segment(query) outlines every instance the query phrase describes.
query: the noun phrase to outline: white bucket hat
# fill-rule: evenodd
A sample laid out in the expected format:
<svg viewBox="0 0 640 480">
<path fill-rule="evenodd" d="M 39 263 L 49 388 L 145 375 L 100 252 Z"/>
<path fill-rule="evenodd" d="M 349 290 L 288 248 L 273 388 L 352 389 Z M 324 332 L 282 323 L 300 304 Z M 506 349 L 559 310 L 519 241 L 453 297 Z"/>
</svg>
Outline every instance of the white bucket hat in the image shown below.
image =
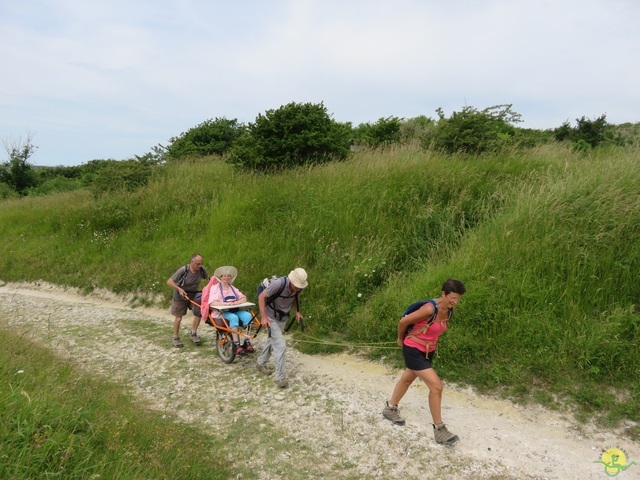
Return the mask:
<svg viewBox="0 0 640 480">
<path fill-rule="evenodd" d="M 230 274 L 231 276 L 231 282 L 232 284 L 235 280 L 237 276 L 237 270 L 235 267 L 231 266 L 221 266 L 216 269 L 214 273 L 214 277 L 215 277 L 219 280 L 221 280 L 221 276 L 223 275 Z"/>
<path fill-rule="evenodd" d="M 308 286 L 307 273 L 304 269 L 300 268 L 296 268 L 289 273 L 288 277 L 291 283 L 296 287 L 300 289 L 304 289 Z"/>
</svg>

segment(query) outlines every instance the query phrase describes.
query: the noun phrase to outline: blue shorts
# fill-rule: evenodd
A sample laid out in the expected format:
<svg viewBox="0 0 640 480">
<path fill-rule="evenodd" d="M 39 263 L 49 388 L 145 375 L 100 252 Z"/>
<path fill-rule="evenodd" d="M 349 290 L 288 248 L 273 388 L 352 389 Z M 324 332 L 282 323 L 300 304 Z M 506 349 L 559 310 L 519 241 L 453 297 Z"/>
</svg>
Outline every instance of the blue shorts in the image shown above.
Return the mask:
<svg viewBox="0 0 640 480">
<path fill-rule="evenodd" d="M 223 311 L 222 316 L 226 319 L 228 323 L 230 328 L 239 327 L 240 323 L 244 326 L 250 323 L 253 317 L 251 313 L 246 310 L 239 310 L 236 312 Z"/>
</svg>

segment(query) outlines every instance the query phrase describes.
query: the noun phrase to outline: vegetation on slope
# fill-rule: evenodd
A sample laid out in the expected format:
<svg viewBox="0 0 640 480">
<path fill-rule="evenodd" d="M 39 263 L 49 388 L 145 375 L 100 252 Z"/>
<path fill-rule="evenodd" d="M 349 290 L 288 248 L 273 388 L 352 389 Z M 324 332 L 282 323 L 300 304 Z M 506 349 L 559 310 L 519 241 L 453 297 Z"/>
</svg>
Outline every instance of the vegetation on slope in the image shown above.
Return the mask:
<svg viewBox="0 0 640 480">
<path fill-rule="evenodd" d="M 136 295 L 141 300 L 157 293 L 167 305 L 170 293 L 165 280 L 197 250 L 209 268 L 231 263 L 240 270 L 236 285 L 251 297 L 259 280 L 272 274 L 285 274 L 298 265 L 308 269 L 311 285 L 302 297 L 308 332 L 295 334 L 300 346 L 310 351 L 330 351 L 341 348 L 331 344 L 345 342 L 354 350 L 399 361 L 399 351 L 381 347 L 394 345 L 396 322 L 408 303 L 436 294 L 447 276 L 462 279 L 469 289 L 440 348 L 438 361 L 444 378 L 551 403 L 558 399 L 574 399 L 588 413 L 607 413 L 611 420 L 640 417 L 640 352 L 638 338 L 640 288 L 632 276 L 640 268 L 640 245 L 635 241 L 640 227 L 640 168 L 635 147 L 594 150 L 587 154 L 553 144 L 541 147 L 484 156 L 448 155 L 408 147 L 356 152 L 346 161 L 295 169 L 271 175 L 235 170 L 220 157 L 205 157 L 166 165 L 155 170 L 145 187 L 93 195 L 83 190 L 44 197 L 29 197 L 0 203 L 0 278 L 6 281 L 39 280 L 80 287 L 89 292 L 96 287 Z"/>
</svg>

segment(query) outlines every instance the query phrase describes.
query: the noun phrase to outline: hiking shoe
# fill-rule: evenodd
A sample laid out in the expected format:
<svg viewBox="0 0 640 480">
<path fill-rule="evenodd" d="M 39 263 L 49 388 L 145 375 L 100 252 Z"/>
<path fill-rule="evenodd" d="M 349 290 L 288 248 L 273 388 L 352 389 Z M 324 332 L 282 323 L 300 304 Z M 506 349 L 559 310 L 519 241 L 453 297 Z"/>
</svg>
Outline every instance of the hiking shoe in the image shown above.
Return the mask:
<svg viewBox="0 0 640 480">
<path fill-rule="evenodd" d="M 238 345 L 236 347 L 235 354 L 238 355 L 244 355 L 246 352 L 244 348 Z"/>
<path fill-rule="evenodd" d="M 433 425 L 434 429 L 434 437 L 436 442 L 443 445 L 448 446 L 452 445 L 458 441 L 459 441 L 459 437 L 453 434 L 449 431 L 444 423 L 443 423 L 438 426 Z"/>
<path fill-rule="evenodd" d="M 401 417 L 399 413 L 398 406 L 392 406 L 386 401 L 386 405 L 382 413 L 384 418 L 388 419 L 393 423 L 400 426 L 405 425 L 405 419 Z"/>
<path fill-rule="evenodd" d="M 255 352 L 255 350 L 251 343 L 249 341 L 245 341 L 243 345 L 243 347 L 246 351 L 247 353 L 251 353 Z"/>
<path fill-rule="evenodd" d="M 201 340 L 199 336 L 198 336 L 196 332 L 191 332 L 190 334 L 190 338 L 194 345 L 198 346 L 201 344 Z"/>
<path fill-rule="evenodd" d="M 287 379 L 285 378 L 282 379 L 277 381 L 277 386 L 280 388 L 287 388 L 289 384 Z"/>
<path fill-rule="evenodd" d="M 179 336 L 174 336 L 173 339 L 173 346 L 177 348 L 182 348 L 184 345 L 181 340 Z"/>
<path fill-rule="evenodd" d="M 265 366 L 258 364 L 256 364 L 257 370 L 265 375 L 271 375 L 272 372 Z"/>
</svg>

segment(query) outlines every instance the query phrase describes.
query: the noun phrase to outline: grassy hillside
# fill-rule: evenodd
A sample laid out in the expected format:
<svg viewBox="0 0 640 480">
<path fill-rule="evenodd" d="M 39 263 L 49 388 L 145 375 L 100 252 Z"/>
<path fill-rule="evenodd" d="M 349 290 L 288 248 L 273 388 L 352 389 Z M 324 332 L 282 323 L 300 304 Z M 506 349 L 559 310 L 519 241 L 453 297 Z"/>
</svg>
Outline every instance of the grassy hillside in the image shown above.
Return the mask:
<svg viewBox="0 0 640 480">
<path fill-rule="evenodd" d="M 640 284 L 634 278 L 640 266 L 640 195 L 640 168 L 637 149 L 599 151 L 583 156 L 558 146 L 486 158 L 449 157 L 409 149 L 381 152 L 359 152 L 349 161 L 270 176 L 236 172 L 219 159 L 213 157 L 164 166 L 143 190 L 95 199 L 87 192 L 0 202 L 0 280 L 42 280 L 86 289 L 103 288 L 147 298 L 150 293 L 162 295 L 162 303 L 168 305 L 170 293 L 165 280 L 197 250 L 211 273 L 219 265 L 234 264 L 240 272 L 235 284 L 252 299 L 257 281 L 270 274 L 285 274 L 298 265 L 309 272 L 310 286 L 303 296 L 303 313 L 307 314 L 308 335 L 296 334 L 302 347 L 314 352 L 338 348 L 310 342 L 346 341 L 354 350 L 399 361 L 399 350 L 386 348 L 393 344 L 397 321 L 408 303 L 437 294 L 447 276 L 464 280 L 468 290 L 439 349 L 438 365 L 444 378 L 551 403 L 558 398 L 575 399 L 587 413 L 607 413 L 611 419 L 640 417 L 640 360 L 638 345 Z"/>
</svg>

